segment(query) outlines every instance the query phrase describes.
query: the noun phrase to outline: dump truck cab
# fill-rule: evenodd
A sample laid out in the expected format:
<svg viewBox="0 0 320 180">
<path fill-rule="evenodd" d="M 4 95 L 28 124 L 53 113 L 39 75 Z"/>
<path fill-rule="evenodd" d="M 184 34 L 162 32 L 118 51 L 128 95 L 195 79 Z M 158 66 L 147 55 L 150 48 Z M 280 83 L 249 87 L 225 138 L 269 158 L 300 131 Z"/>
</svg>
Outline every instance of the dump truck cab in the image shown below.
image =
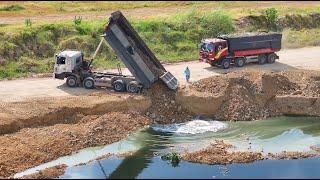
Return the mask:
<svg viewBox="0 0 320 180">
<path fill-rule="evenodd" d="M 74 73 L 78 73 L 75 71 L 80 71 L 80 69 L 90 71 L 89 67 L 88 66 L 89 61 L 84 60 L 84 53 L 80 51 L 70 50 L 66 50 L 55 54 L 54 61 L 55 59 L 54 72 L 54 77 L 58 79 L 62 79 L 66 78 Z"/>
<path fill-rule="evenodd" d="M 208 63 L 210 63 L 213 61 L 215 61 L 221 58 L 221 55 L 219 56 L 220 51 L 228 47 L 227 42 L 228 41 L 218 38 L 214 38 L 212 39 L 205 39 L 201 41 L 201 46 L 199 56 L 200 54 L 200 61 L 204 61 Z"/>
</svg>

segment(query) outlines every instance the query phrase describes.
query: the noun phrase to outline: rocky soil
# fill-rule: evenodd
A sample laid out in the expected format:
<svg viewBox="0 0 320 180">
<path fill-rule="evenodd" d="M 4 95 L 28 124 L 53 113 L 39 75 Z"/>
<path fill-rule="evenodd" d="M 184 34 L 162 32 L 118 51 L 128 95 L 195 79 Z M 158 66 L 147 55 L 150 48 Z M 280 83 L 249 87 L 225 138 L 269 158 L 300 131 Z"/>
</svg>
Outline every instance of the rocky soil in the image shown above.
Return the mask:
<svg viewBox="0 0 320 180">
<path fill-rule="evenodd" d="M 223 76 L 215 76 L 197 81 L 191 85 L 190 89 L 198 92 L 207 93 L 213 96 L 221 97 L 221 102 L 218 106 L 216 112 L 211 114 L 217 119 L 224 120 L 253 120 L 280 115 L 282 113 L 276 105 L 275 107 L 275 97 L 282 96 L 295 96 L 317 98 L 320 96 L 320 73 L 317 71 L 306 71 L 301 70 L 297 71 L 271 72 L 247 71 L 233 72 Z M 300 103 L 296 101 L 295 103 Z"/>
<path fill-rule="evenodd" d="M 120 140 L 126 137 L 130 133 L 138 130 L 152 123 L 151 120 L 138 114 L 133 113 L 112 112 L 102 115 L 91 115 L 79 117 L 78 123 L 72 124 L 58 124 L 51 126 L 35 128 L 25 128 L 16 133 L 0 136 L 0 177 L 7 177 L 24 170 L 58 158 L 58 157 L 68 155 L 83 148 L 103 145 L 112 143 Z"/>
</svg>

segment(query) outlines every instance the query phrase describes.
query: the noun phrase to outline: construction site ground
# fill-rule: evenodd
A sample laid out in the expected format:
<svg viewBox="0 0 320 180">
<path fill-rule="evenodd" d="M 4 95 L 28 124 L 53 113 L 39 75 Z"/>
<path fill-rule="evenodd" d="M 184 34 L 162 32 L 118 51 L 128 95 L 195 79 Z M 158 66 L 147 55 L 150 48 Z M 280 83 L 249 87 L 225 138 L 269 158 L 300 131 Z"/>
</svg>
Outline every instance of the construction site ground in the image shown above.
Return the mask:
<svg viewBox="0 0 320 180">
<path fill-rule="evenodd" d="M 320 116 L 320 101 L 319 97 L 320 81 L 320 72 L 314 70 L 320 68 L 320 63 L 316 57 L 319 52 L 319 47 L 285 50 L 279 53 L 280 61 L 274 64 L 264 65 L 249 65 L 243 68 L 232 68 L 228 70 L 219 69 L 200 62 L 188 62 L 166 65 L 165 68 L 176 76 L 182 84 L 178 92 L 168 91 L 162 83 L 157 84 L 145 93 L 139 94 L 117 93 L 104 90 L 88 90 L 81 88 L 67 88 L 63 81 L 46 78 L 34 78 L 0 82 L 0 157 L 0 177 L 8 177 L 24 170 L 72 153 L 86 147 L 98 146 L 112 143 L 124 138 L 130 133 L 153 123 L 171 123 L 187 121 L 194 115 L 204 115 L 221 120 L 248 120 L 259 119 L 286 114 Z M 190 66 L 192 83 L 185 86 L 183 72 L 186 66 Z"/>
<path fill-rule="evenodd" d="M 186 84 L 183 72 L 187 65 L 191 71 L 191 76 L 190 81 L 196 81 L 210 76 L 219 75 L 229 72 L 250 69 L 279 71 L 283 70 L 306 69 L 311 69 L 313 70 L 320 69 L 320 62 L 318 58 L 320 55 L 320 47 L 307 47 L 305 48 L 282 50 L 278 53 L 280 59 L 275 63 L 261 66 L 256 64 L 247 65 L 242 68 L 236 68 L 236 67 L 226 70 L 215 67 L 211 67 L 209 64 L 197 61 L 185 62 L 170 64 L 166 64 L 165 68 L 173 74 L 178 79 L 180 84 Z M 82 95 L 87 95 L 98 90 L 89 90 L 81 88 L 70 88 L 65 85 L 65 81 L 51 78 L 52 77 L 46 78 L 30 78 L 18 80 L 4 81 L 0 81 L 0 101 L 19 101 L 30 98 L 39 97 L 75 96 Z M 124 74 L 129 74 L 130 72 L 124 68 L 123 71 Z M 117 72 L 116 68 L 108 71 Z"/>
</svg>

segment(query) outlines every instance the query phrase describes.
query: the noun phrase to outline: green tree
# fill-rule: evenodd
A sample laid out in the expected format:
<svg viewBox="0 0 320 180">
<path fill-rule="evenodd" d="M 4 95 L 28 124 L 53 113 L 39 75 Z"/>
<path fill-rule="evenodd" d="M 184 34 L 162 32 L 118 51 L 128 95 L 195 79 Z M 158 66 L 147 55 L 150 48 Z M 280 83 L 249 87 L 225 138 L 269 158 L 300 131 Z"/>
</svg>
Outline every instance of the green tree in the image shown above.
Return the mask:
<svg viewBox="0 0 320 180">
<path fill-rule="evenodd" d="M 268 28 L 270 30 L 276 30 L 277 26 L 276 24 L 278 19 L 278 13 L 276 9 L 274 8 L 268 8 L 267 10 L 266 8 L 265 14 L 267 22 Z"/>
</svg>

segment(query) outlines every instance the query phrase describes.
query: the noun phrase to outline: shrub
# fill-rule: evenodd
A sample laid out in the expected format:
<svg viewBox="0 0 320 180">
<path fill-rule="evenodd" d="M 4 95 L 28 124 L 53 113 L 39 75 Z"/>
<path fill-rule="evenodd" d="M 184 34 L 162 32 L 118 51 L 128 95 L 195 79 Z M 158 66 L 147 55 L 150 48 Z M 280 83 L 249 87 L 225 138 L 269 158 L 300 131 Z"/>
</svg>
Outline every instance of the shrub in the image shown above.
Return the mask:
<svg viewBox="0 0 320 180">
<path fill-rule="evenodd" d="M 80 16 L 77 17 L 76 15 L 74 18 L 74 24 L 76 25 L 80 25 L 82 21 L 82 17 Z"/>
<path fill-rule="evenodd" d="M 163 160 L 170 161 L 173 167 L 174 167 L 178 166 L 179 162 L 180 162 L 181 158 L 179 154 L 175 152 L 171 152 L 173 153 L 169 153 L 165 155 L 161 156 L 162 161 Z"/>
<path fill-rule="evenodd" d="M 278 13 L 276 9 L 274 8 L 268 8 L 267 10 L 266 8 L 265 14 L 269 30 L 275 30 L 276 26 L 276 24 L 278 17 Z"/>
</svg>

